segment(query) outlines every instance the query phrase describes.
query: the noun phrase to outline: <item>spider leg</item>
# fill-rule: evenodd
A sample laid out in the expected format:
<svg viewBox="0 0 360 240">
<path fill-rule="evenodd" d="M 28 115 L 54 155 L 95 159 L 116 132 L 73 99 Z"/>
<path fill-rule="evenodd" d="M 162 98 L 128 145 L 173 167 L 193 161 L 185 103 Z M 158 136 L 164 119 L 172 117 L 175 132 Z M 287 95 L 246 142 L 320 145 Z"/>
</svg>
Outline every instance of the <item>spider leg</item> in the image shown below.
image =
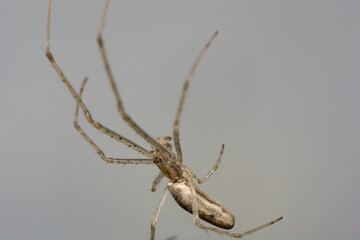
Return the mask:
<svg viewBox="0 0 360 240">
<path fill-rule="evenodd" d="M 154 240 L 156 226 L 157 220 L 159 216 L 160 212 L 166 198 L 168 190 L 168 188 L 166 187 L 160 201 L 155 213 L 155 214 L 151 223 L 151 240 Z"/>
<path fill-rule="evenodd" d="M 240 234 L 233 233 L 219 229 L 214 227 L 210 227 L 205 225 L 200 222 L 198 210 L 197 194 L 195 189 L 195 185 L 192 179 L 188 179 L 189 181 L 192 194 L 193 197 L 192 206 L 195 225 L 200 228 L 206 230 L 208 230 L 221 234 L 236 238 L 241 238 L 245 236 L 253 233 L 269 226 L 281 220 L 284 217 L 280 217 L 272 221 L 255 228 L 252 229 Z"/>
<path fill-rule="evenodd" d="M 75 128 L 83 137 L 95 150 L 97 152 L 101 159 L 108 163 L 117 164 L 153 164 L 153 160 L 151 159 L 124 159 L 118 158 L 106 157 L 104 153 L 97 145 L 82 129 L 78 123 L 78 119 L 79 103 L 77 103 L 75 112 L 74 117 L 74 126 Z M 82 83 L 79 93 L 79 98 L 81 99 L 84 88 L 87 81 L 87 78 L 85 78 Z"/>
<path fill-rule="evenodd" d="M 111 130 L 92 118 L 91 114 L 84 103 L 80 98 L 77 93 L 60 68 L 56 62 L 50 50 L 50 20 L 51 0 L 49 0 L 48 3 L 47 27 L 46 36 L 46 55 L 48 59 L 62 80 L 81 108 L 88 122 L 96 128 L 102 132 L 115 139 L 125 144 L 144 155 L 147 157 L 153 159 L 154 155 L 138 145 L 132 141 Z"/>
<path fill-rule="evenodd" d="M 173 128 L 174 143 L 176 150 L 177 156 L 177 160 L 180 164 L 182 161 L 182 153 L 180 144 L 179 133 L 179 123 L 186 95 L 189 85 L 190 82 L 199 62 L 206 51 L 218 33 L 218 31 L 216 31 L 212 36 L 209 41 L 205 46 L 198 56 L 192 67 L 190 72 L 189 73 L 183 86 L 182 94 L 181 97 L 177 112 L 176 117 Z"/>
<path fill-rule="evenodd" d="M 159 173 L 156 178 L 155 178 L 153 182 L 151 191 L 154 192 L 156 191 L 160 183 L 165 176 L 162 172 L 159 172 Z"/>
<path fill-rule="evenodd" d="M 195 225 L 200 228 L 205 230 L 209 230 L 215 232 L 232 237 L 237 238 L 242 238 L 248 235 L 258 231 L 264 228 L 268 227 L 277 222 L 281 220 L 282 220 L 283 217 L 280 217 L 274 220 L 260 226 L 247 231 L 240 234 L 233 233 L 229 232 L 219 229 L 212 227 L 207 226 L 200 223 L 198 216 L 196 217 L 195 218 Z"/>
<path fill-rule="evenodd" d="M 219 166 L 223 155 L 224 149 L 224 145 L 222 145 L 222 147 L 216 163 L 212 169 L 208 172 L 208 174 L 201 179 L 197 177 L 195 173 L 187 166 L 183 164 L 183 169 L 190 174 L 193 179 L 194 179 L 200 184 L 204 182 L 217 170 Z"/>
<path fill-rule="evenodd" d="M 220 162 L 222 158 L 224 150 L 224 145 L 222 145 L 222 147 L 216 163 L 214 166 L 209 172 L 206 176 L 201 179 L 200 179 L 196 177 L 197 182 L 200 184 L 206 181 L 218 168 L 220 164 Z"/>
<path fill-rule="evenodd" d="M 117 102 L 117 107 L 118 111 L 126 123 L 138 134 L 143 138 L 150 144 L 156 148 L 156 150 L 166 152 L 171 153 L 166 149 L 147 133 L 138 125 L 137 125 L 125 111 L 121 98 L 114 79 L 106 53 L 104 45 L 103 36 L 102 38 L 105 20 L 109 4 L 109 0 L 107 0 L 105 5 L 101 22 L 98 34 L 97 40 L 105 68 L 108 77 Z"/>
</svg>

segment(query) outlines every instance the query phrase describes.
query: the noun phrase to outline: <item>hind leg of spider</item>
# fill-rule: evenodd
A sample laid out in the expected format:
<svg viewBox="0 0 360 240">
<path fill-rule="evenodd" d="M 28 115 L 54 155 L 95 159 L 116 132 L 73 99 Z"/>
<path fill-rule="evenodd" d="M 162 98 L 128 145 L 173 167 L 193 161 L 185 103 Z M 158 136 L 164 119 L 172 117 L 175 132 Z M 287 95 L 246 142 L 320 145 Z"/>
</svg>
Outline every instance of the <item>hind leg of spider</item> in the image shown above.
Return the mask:
<svg viewBox="0 0 360 240">
<path fill-rule="evenodd" d="M 258 231 L 271 225 L 281 220 L 282 220 L 283 217 L 280 217 L 272 221 L 255 228 L 252 229 L 240 234 L 233 233 L 225 231 L 212 227 L 211 227 L 201 224 L 198 217 L 195 217 L 195 222 L 196 226 L 200 228 L 205 230 L 209 230 L 215 232 L 232 237 L 237 238 L 243 238 L 243 237 Z"/>
<path fill-rule="evenodd" d="M 193 214 L 195 225 L 200 228 L 206 230 L 208 230 L 221 234 L 236 238 L 241 238 L 245 236 L 253 233 L 269 226 L 281 220 L 284 217 L 280 217 L 272 221 L 255 228 L 252 229 L 240 234 L 228 232 L 214 227 L 210 227 L 205 225 L 200 222 L 198 210 L 197 193 L 196 195 L 195 187 L 194 183 L 192 179 L 189 179 L 190 186 L 193 198 L 192 204 L 193 208 Z"/>
<path fill-rule="evenodd" d="M 182 161 L 182 153 L 180 144 L 179 133 L 179 124 L 183 106 L 190 81 L 202 57 L 216 36 L 218 32 L 216 31 L 212 36 L 209 41 L 205 46 L 198 56 L 192 67 L 190 72 L 189 73 L 183 86 L 182 94 L 181 97 L 177 112 L 176 117 L 173 128 L 173 132 L 174 142 L 175 147 L 177 156 L 177 160 L 180 164 Z"/>
<path fill-rule="evenodd" d="M 105 50 L 103 38 L 102 36 L 106 17 L 109 4 L 109 0 L 107 0 L 104 9 L 98 34 L 97 40 L 106 72 L 108 77 L 114 94 L 116 99 L 118 112 L 119 112 L 125 122 L 138 134 L 150 144 L 156 148 L 156 150 L 166 152 L 171 153 L 166 149 L 147 133 L 138 125 L 134 122 L 130 116 L 126 113 L 118 90 L 115 82 Z"/>
<path fill-rule="evenodd" d="M 74 126 L 75 128 L 80 134 L 95 150 L 97 152 L 101 159 L 108 163 L 117 164 L 153 164 L 153 160 L 151 159 L 124 159 L 118 158 L 106 157 L 104 153 L 103 152 L 82 129 L 78 123 L 78 117 L 79 105 L 77 102 L 74 117 Z M 81 99 L 84 88 L 87 81 L 87 78 L 85 78 L 82 83 L 79 93 L 79 98 Z"/>
<path fill-rule="evenodd" d="M 168 190 L 168 188 L 166 187 L 160 201 L 155 213 L 155 214 L 151 223 L 151 240 L 154 240 L 156 226 L 157 220 L 159 216 L 160 212 L 166 198 Z"/>
</svg>

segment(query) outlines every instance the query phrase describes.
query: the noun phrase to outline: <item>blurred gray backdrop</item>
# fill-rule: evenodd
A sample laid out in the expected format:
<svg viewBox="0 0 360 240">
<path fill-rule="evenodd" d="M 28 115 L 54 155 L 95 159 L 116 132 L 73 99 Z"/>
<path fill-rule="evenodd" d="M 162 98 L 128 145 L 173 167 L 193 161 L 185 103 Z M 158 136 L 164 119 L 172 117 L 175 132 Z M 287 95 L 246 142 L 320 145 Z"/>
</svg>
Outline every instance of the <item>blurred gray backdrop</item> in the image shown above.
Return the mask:
<svg viewBox="0 0 360 240">
<path fill-rule="evenodd" d="M 111 1 L 104 34 L 105 44 L 114 74 L 127 112 L 154 137 L 170 135 L 183 83 L 196 57 L 215 30 L 220 32 L 200 64 L 191 83 L 180 127 L 184 161 L 201 177 L 215 164 L 222 143 L 226 146 L 222 164 L 216 173 L 201 188 L 233 211 L 237 221 L 233 231 L 239 233 L 283 215 L 283 221 L 245 238 L 260 240 L 357 239 L 359 235 L 360 192 L 359 187 L 360 127 L 359 95 L 360 87 L 360 1 L 146 1 Z M 18 1 L 2 0 L 0 4 L 0 117 L 0 238 L 7 240 L 33 239 L 56 240 L 109 240 L 130 239 L 145 240 L 150 238 L 150 223 L 165 185 L 165 180 L 156 193 L 150 192 L 151 184 L 158 171 L 155 166 L 118 166 L 104 163 L 72 126 L 75 102 L 45 57 L 45 36 L 47 1 Z M 95 38 L 105 1 L 75 1 L 55 0 L 52 7 L 51 48 L 58 63 L 77 90 L 85 76 L 90 78 L 83 97 L 95 119 L 149 149 L 148 144 L 129 128 L 118 115 L 114 98 L 102 64 Z M 181 209 L 169 195 L 159 218 L 156 235 L 158 240 L 174 235 L 180 239 L 231 239 L 195 228 L 192 216 Z M 114 157 L 142 157 L 137 153 L 93 129 L 81 115 L 80 124 L 107 154 Z"/>
</svg>

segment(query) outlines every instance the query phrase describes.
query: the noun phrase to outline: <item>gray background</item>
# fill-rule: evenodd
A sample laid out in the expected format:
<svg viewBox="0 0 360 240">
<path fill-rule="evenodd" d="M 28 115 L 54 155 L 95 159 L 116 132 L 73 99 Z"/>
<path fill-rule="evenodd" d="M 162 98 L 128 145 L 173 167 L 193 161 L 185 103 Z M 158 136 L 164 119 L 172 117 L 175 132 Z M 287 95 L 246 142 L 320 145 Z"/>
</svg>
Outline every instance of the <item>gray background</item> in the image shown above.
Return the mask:
<svg viewBox="0 0 360 240">
<path fill-rule="evenodd" d="M 220 33 L 200 64 L 191 83 L 180 128 L 184 160 L 199 176 L 205 175 L 215 162 L 222 143 L 226 145 L 223 161 L 218 171 L 201 188 L 233 211 L 237 221 L 233 231 L 242 232 L 283 215 L 283 221 L 245 238 L 258 240 L 285 239 L 357 239 L 359 235 L 360 192 L 359 188 L 360 124 L 359 100 L 360 77 L 360 5 L 358 1 L 114 1 L 110 5 L 105 32 L 105 42 L 112 68 L 127 110 L 136 121 L 154 137 L 170 134 L 184 80 L 195 58 L 215 30 Z M 47 1 L 4 1 L 0 2 L 1 51 L 0 56 L 0 153 L 0 238 L 8 240 L 23 239 L 69 240 L 74 239 L 149 239 L 151 221 L 165 184 L 155 193 L 150 192 L 151 183 L 158 171 L 154 166 L 122 166 L 105 164 L 73 128 L 74 101 L 45 57 L 45 30 Z M 77 90 L 85 75 L 90 78 L 83 98 L 96 119 L 147 148 L 146 142 L 129 129 L 119 116 L 95 40 L 104 1 L 59 1 L 53 1 L 51 26 L 52 52 L 60 65 Z M 194 226 L 192 216 L 184 211 L 169 196 L 160 215 L 156 236 L 158 240 L 174 235 L 181 239 L 230 239 L 211 232 L 207 233 Z M 137 153 L 90 128 L 82 115 L 80 123 L 108 155 L 116 157 L 142 157 Z"/>
</svg>

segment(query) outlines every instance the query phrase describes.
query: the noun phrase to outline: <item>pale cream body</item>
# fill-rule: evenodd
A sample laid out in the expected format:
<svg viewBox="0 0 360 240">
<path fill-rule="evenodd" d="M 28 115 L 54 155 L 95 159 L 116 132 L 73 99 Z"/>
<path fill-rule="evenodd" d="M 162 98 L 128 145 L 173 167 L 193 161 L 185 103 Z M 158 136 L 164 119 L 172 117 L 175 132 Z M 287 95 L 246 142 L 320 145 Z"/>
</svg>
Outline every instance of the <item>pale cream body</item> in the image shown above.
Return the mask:
<svg viewBox="0 0 360 240">
<path fill-rule="evenodd" d="M 232 213 L 218 202 L 212 198 L 202 191 L 194 184 L 196 195 L 197 206 L 199 217 L 204 220 L 218 227 L 225 229 L 231 229 L 234 225 L 235 219 Z M 183 179 L 178 181 L 170 181 L 168 184 L 168 188 L 172 196 L 179 205 L 184 209 L 190 213 L 193 213 L 193 199 L 194 197 L 192 193 L 191 187 L 187 179 Z"/>
</svg>

